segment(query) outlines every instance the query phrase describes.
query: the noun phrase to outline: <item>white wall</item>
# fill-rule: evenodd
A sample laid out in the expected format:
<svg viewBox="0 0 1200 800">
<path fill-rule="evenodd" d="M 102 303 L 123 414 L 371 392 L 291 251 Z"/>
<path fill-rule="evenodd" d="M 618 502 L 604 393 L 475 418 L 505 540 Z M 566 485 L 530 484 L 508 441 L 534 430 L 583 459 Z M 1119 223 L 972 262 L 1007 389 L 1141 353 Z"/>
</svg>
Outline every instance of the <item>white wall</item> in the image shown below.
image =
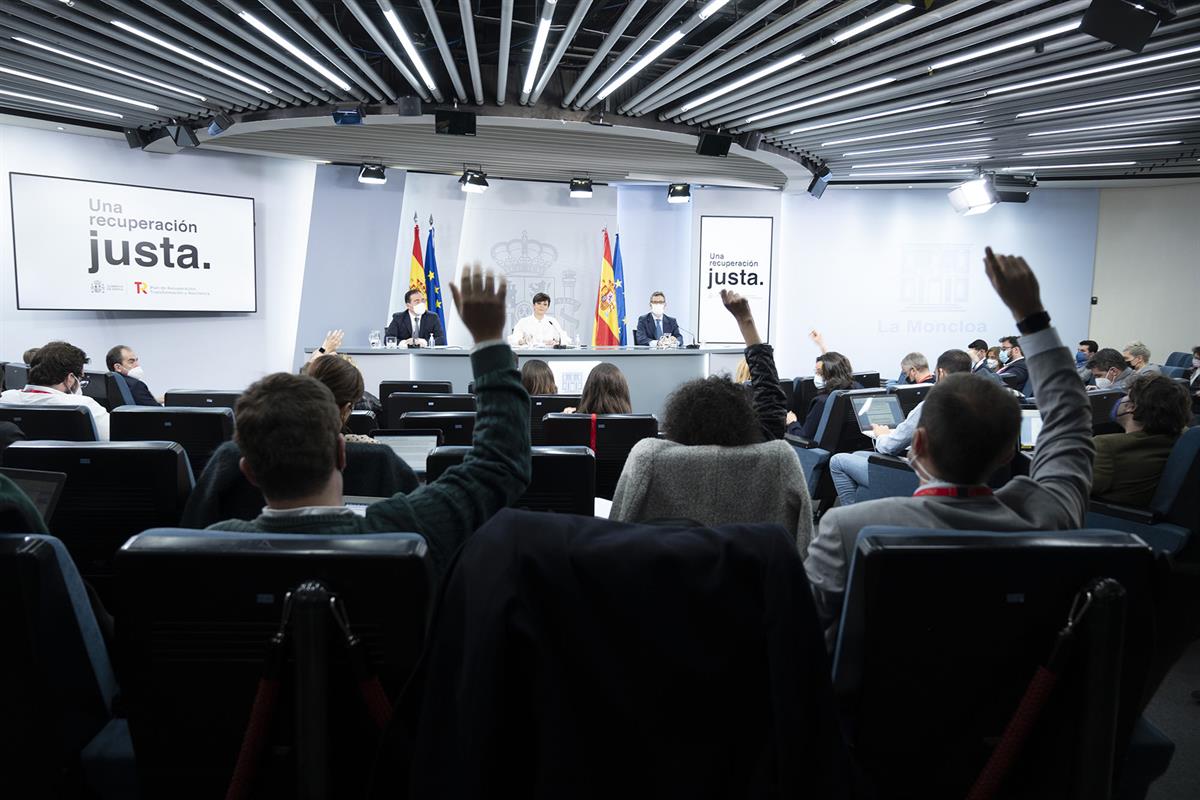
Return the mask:
<svg viewBox="0 0 1200 800">
<path fill-rule="evenodd" d="M 639 317 L 649 312 L 649 295 L 655 291 L 662 291 L 667 297 L 667 314 L 676 318 L 681 327 L 694 331 L 693 286 L 691 280 L 691 212 L 687 205 L 667 203 L 665 186 L 622 186 L 617 189 L 618 219 L 625 279 L 626 305 L 630 342 Z"/>
<path fill-rule="evenodd" d="M 1162 363 L 1171 351 L 1188 351 L 1200 341 L 1200 183 L 1162 187 L 1102 189 L 1100 193 L 1099 213 L 1100 227 L 1095 260 L 1095 277 L 1092 293 L 1099 301 L 1091 310 L 1090 337 L 1104 347 L 1120 349 L 1134 340 L 1142 340 L 1151 350 L 1155 362 Z"/>
<path fill-rule="evenodd" d="M 129 149 L 125 141 L 0 125 L 0 173 L 5 179 L 0 195 L 0 360 L 19 360 L 24 349 L 61 338 L 85 349 L 93 367 L 102 369 L 105 353 L 114 344 L 127 344 L 140 354 L 151 390 L 158 394 L 177 388 L 240 388 L 267 373 L 290 368 L 296 332 L 315 165 L 300 161 L 187 151 L 168 156 Z M 8 175 L 11 171 L 255 197 L 258 312 L 249 314 L 178 314 L 123 312 L 16 311 Z"/>
<path fill-rule="evenodd" d="M 877 370 L 886 376 L 898 375 L 900 359 L 911 350 L 924 353 L 932 363 L 945 349 L 962 348 L 978 337 L 995 346 L 999 337 L 1016 332 L 1015 323 L 990 286 L 982 262 L 984 247 L 1024 256 L 1040 278 L 1043 299 L 1064 339 L 1078 341 L 1087 330 L 1096 232 L 1098 194 L 1097 190 L 1045 190 L 1034 192 L 1028 204 L 1000 204 L 986 214 L 962 218 L 953 213 L 943 190 L 834 189 L 817 202 L 806 195 L 783 195 L 783 267 L 776 282 L 777 323 L 772 331 L 781 375 L 811 375 L 817 350 L 806 337 L 812 327 L 823 332 L 828 348 L 847 354 L 856 370 Z"/>
</svg>

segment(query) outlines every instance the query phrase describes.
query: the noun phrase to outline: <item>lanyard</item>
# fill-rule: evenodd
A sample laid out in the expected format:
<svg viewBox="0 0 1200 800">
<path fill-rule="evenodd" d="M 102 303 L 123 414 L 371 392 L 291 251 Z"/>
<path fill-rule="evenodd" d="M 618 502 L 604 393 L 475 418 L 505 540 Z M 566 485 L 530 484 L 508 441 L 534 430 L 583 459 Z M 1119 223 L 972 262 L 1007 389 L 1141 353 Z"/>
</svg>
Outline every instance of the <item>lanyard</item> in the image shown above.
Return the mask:
<svg viewBox="0 0 1200 800">
<path fill-rule="evenodd" d="M 934 496 L 955 498 L 993 496 L 993 492 L 991 488 L 984 486 L 932 486 L 917 489 L 913 494 L 914 497 Z"/>
</svg>

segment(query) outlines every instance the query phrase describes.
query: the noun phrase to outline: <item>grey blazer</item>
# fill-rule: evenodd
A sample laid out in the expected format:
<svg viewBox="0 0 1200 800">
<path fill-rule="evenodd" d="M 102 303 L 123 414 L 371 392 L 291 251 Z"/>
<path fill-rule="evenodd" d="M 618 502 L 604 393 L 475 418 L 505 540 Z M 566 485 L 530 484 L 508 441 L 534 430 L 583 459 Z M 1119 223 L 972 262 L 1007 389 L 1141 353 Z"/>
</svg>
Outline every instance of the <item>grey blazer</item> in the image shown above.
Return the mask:
<svg viewBox="0 0 1200 800">
<path fill-rule="evenodd" d="M 936 496 L 887 498 L 832 509 L 822 517 L 816 537 L 810 545 L 805 567 L 827 636 L 836 633 L 850 564 L 859 531 L 869 525 L 887 525 L 934 529 L 1007 531 L 1041 531 L 1079 528 L 1084 522 L 1092 477 L 1094 450 L 1091 433 L 1091 415 L 1088 397 L 1075 371 L 1072 355 L 1062 344 L 1055 329 L 1050 328 L 1020 339 L 1043 420 L 1029 476 L 1016 477 L 990 497 L 958 498 Z"/>
</svg>

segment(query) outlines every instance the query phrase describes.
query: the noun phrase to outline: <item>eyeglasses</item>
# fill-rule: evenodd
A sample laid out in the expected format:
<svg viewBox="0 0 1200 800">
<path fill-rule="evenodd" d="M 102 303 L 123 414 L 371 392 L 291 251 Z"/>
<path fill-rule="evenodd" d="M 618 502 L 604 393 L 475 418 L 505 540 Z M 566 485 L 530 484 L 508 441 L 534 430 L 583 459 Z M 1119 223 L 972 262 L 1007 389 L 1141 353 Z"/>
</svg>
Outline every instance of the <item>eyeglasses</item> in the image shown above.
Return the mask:
<svg viewBox="0 0 1200 800">
<path fill-rule="evenodd" d="M 81 388 L 86 388 L 90 383 L 90 379 L 86 378 L 87 377 L 82 378 L 75 376 Z"/>
</svg>

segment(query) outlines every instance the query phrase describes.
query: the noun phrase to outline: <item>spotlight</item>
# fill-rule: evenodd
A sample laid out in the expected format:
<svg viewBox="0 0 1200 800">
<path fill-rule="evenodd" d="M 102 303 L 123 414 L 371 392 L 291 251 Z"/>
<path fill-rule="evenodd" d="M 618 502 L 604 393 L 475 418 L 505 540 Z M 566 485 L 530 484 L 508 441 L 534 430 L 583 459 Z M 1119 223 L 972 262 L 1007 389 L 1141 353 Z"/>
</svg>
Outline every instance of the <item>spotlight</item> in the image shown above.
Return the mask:
<svg viewBox="0 0 1200 800">
<path fill-rule="evenodd" d="M 983 176 L 964 183 L 949 192 L 948 197 L 954 209 L 959 215 L 966 216 L 984 213 L 991 209 L 999 200 L 992 183 L 990 176 Z"/>
<path fill-rule="evenodd" d="M 208 135 L 214 137 L 228 130 L 234 123 L 232 119 L 227 115 L 218 113 L 212 119 L 207 129 Z"/>
<path fill-rule="evenodd" d="M 997 174 L 991 176 L 992 185 L 996 193 L 999 202 L 1020 203 L 1028 202 L 1031 191 L 1038 186 L 1036 178 L 1032 175 L 1021 175 L 1015 174 L 1003 175 Z"/>
<path fill-rule="evenodd" d="M 475 170 L 465 170 L 459 181 L 461 191 L 471 193 L 476 193 L 480 194 L 486 191 L 489 187 L 486 174 L 481 171 Z"/>
<path fill-rule="evenodd" d="M 689 203 L 691 198 L 691 193 L 690 184 L 684 183 L 678 183 L 674 184 L 670 184 L 668 189 L 667 202 L 673 204 Z"/>
<path fill-rule="evenodd" d="M 363 105 L 359 105 L 347 106 L 335 108 L 332 112 L 332 118 L 335 125 L 360 125 L 364 123 L 366 114 Z"/>
<path fill-rule="evenodd" d="M 1139 54 L 1160 22 L 1170 22 L 1176 15 L 1174 0 L 1093 0 L 1083 17 L 1078 31 Z"/>
<path fill-rule="evenodd" d="M 582 199 L 591 198 L 593 194 L 593 184 L 591 178 L 572 178 L 570 181 L 570 197 L 573 199 Z"/>
<path fill-rule="evenodd" d="M 813 177 L 807 189 L 807 193 L 811 195 L 814 199 L 820 199 L 833 176 L 831 171 L 823 162 L 813 172 Z"/>
<path fill-rule="evenodd" d="M 193 130 L 185 125 L 167 125 L 167 132 L 176 146 L 180 148 L 193 148 L 198 146 L 199 142 Z"/>
<path fill-rule="evenodd" d="M 386 168 L 380 164 L 363 164 L 360 168 L 358 179 L 359 183 L 381 185 L 387 182 Z"/>
</svg>

